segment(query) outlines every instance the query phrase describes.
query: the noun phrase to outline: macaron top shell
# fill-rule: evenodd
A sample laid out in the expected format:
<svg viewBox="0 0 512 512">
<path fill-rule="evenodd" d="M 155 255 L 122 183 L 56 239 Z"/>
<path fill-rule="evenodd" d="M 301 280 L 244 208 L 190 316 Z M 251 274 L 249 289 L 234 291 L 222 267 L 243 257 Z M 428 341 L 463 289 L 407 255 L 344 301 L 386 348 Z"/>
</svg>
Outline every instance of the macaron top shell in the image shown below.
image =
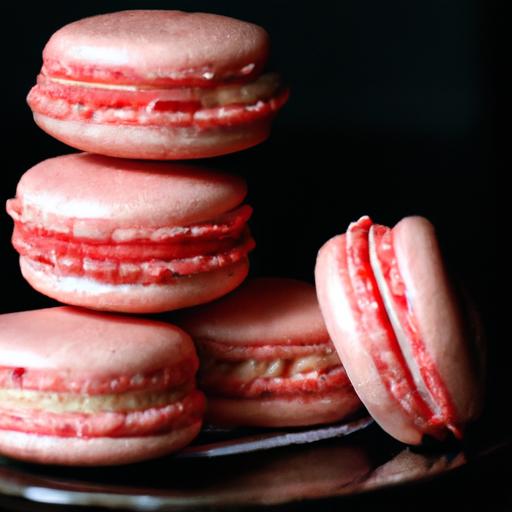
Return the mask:
<svg viewBox="0 0 512 512">
<path fill-rule="evenodd" d="M 482 355 L 471 349 L 472 336 L 465 327 L 462 315 L 445 269 L 434 227 L 426 218 L 414 216 L 403 219 L 392 230 L 393 245 L 396 257 L 396 262 L 407 291 L 407 299 L 426 350 L 444 383 L 461 422 L 467 421 L 479 414 L 481 406 L 482 373 L 478 368 L 477 361 Z"/>
<path fill-rule="evenodd" d="M 192 312 L 191 321 L 184 317 L 184 324 L 187 330 L 194 338 L 205 339 L 237 345 L 294 344 L 304 344 L 327 343 L 329 339 L 319 308 L 314 287 L 310 284 L 290 279 L 274 278 L 261 278 L 251 280 L 231 294 L 209 305 L 197 308 Z"/>
<path fill-rule="evenodd" d="M 268 35 L 265 30 L 253 24 L 214 14 L 159 10 L 129 10 L 86 18 L 69 24 L 59 30 L 51 37 L 44 50 L 44 74 L 72 79 L 125 84 L 141 83 L 150 84 L 180 83 L 185 86 L 188 80 L 197 85 L 214 83 L 224 79 L 249 76 L 260 70 L 267 58 L 269 47 Z"/>
<path fill-rule="evenodd" d="M 16 201 L 22 209 L 21 215 L 23 220 L 37 222 L 46 225 L 45 219 L 55 216 L 64 221 L 68 219 L 102 220 L 104 230 L 126 227 L 163 227 L 184 226 L 211 220 L 239 205 L 246 193 L 246 185 L 241 178 L 186 165 L 157 162 L 149 162 L 119 159 L 84 153 L 79 153 L 48 159 L 33 167 L 23 175 L 18 185 Z"/>
<path fill-rule="evenodd" d="M 0 367 L 17 368 L 40 370 L 56 370 L 73 375 L 87 375 L 90 380 L 116 375 L 137 375 L 149 373 L 181 364 L 190 363 L 197 368 L 197 358 L 193 344 L 189 336 L 177 327 L 166 323 L 125 316 L 116 316 L 91 312 L 87 310 L 68 307 L 56 307 L 45 309 L 0 315 Z"/>
</svg>

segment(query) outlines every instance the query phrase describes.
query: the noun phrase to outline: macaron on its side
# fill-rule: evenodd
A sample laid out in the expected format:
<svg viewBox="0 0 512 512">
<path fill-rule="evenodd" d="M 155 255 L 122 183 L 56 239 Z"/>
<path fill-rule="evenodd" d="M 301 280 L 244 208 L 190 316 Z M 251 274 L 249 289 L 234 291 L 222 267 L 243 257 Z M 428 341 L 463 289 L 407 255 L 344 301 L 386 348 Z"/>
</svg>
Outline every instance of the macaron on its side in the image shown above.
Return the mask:
<svg viewBox="0 0 512 512">
<path fill-rule="evenodd" d="M 0 315 L 0 452 L 27 461 L 61 464 L 86 465 L 119 464 L 158 456 L 185 446 L 199 431 L 205 406 L 203 394 L 195 388 L 195 374 L 198 364 L 194 347 L 189 336 L 174 326 L 158 322 L 101 314 L 67 307 Z"/>
<path fill-rule="evenodd" d="M 381 317 L 381 308 L 373 310 L 374 317 L 365 321 L 372 321 L 372 330 L 366 330 L 355 294 L 349 272 L 347 261 L 346 235 L 339 235 L 329 240 L 319 251 L 315 271 L 315 280 L 319 304 L 329 333 L 355 391 L 373 418 L 388 432 L 401 441 L 411 444 L 421 443 L 422 433 L 416 423 L 416 418 L 408 414 L 399 404 L 399 398 L 391 392 L 396 388 L 392 385 L 393 371 L 381 372 L 378 363 L 385 363 L 387 355 L 391 361 L 396 361 L 397 355 L 393 345 L 394 339 L 388 322 Z M 402 387 L 397 389 L 401 396 L 407 396 Z M 399 365 L 399 374 L 404 375 L 403 367 Z M 369 317 L 372 312 L 371 308 L 366 308 Z M 379 358 L 378 348 L 384 350 Z M 420 422 L 424 424 L 424 418 L 420 415 Z M 374 361 L 377 356 L 379 361 Z"/>
<path fill-rule="evenodd" d="M 275 427 L 320 424 L 339 420 L 360 409 L 360 402 L 351 387 L 328 336 L 319 311 L 313 287 L 307 283 L 284 279 L 254 279 L 238 290 L 219 301 L 184 314 L 182 322 L 197 344 L 201 360 L 200 383 L 209 400 L 207 420 L 215 424 Z"/>
<path fill-rule="evenodd" d="M 240 178 L 185 165 L 123 160 L 88 154 L 74 154 L 43 161 L 25 173 L 18 184 L 16 198 L 7 201 L 7 211 L 14 220 L 13 245 L 19 253 L 22 273 L 32 286 L 43 293 L 70 304 L 105 310 L 128 312 L 155 312 L 175 309 L 210 301 L 232 290 L 242 282 L 248 271 L 248 253 L 255 245 L 246 225 L 252 211 L 249 206 L 240 204 L 247 193 L 244 181 Z"/>
<path fill-rule="evenodd" d="M 356 391 L 376 421 L 395 438 L 410 444 L 419 444 L 425 434 L 441 438 L 450 430 L 460 438 L 464 424 L 476 415 L 481 396 L 480 383 L 468 362 L 467 343 L 455 300 L 449 289 L 440 254 L 431 225 L 424 219 L 406 218 L 393 229 L 373 225 L 367 216 L 351 224 L 346 234 L 330 239 L 319 252 L 316 268 L 316 281 L 320 305 L 329 331 Z M 460 408 L 467 413 L 459 414 Z"/>
<path fill-rule="evenodd" d="M 37 83 L 29 93 L 28 102 L 40 127 L 60 140 L 80 149 L 116 157 L 158 159 L 178 159 L 214 156 L 246 148 L 259 143 L 268 136 L 272 119 L 286 101 L 288 93 L 275 73 L 260 74 L 268 56 L 269 44 L 267 32 L 252 24 L 213 14 L 139 10 L 118 12 L 84 19 L 65 26 L 52 36 L 43 53 L 43 67 Z"/>
</svg>

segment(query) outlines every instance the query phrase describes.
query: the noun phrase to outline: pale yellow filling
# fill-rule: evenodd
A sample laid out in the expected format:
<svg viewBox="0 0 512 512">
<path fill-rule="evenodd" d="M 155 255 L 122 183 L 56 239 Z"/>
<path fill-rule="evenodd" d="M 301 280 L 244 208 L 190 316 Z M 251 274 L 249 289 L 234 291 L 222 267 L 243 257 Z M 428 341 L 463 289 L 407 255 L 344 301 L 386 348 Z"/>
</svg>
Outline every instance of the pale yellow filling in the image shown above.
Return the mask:
<svg viewBox="0 0 512 512">
<path fill-rule="evenodd" d="M 299 379 L 309 375 L 313 372 L 317 372 L 338 366 L 340 365 L 339 356 L 334 352 L 329 354 L 317 355 L 311 355 L 293 359 L 279 359 L 267 361 L 252 359 L 240 361 L 213 360 L 207 364 L 204 373 L 209 376 L 218 374 L 227 375 L 243 382 L 248 382 L 258 378 L 290 378 Z"/>
<path fill-rule="evenodd" d="M 177 390 L 148 392 L 144 391 L 136 391 L 117 394 L 91 395 L 93 396 L 68 393 L 10 389 L 0 389 L 0 408 L 7 409 L 32 409 L 58 413 L 68 413 L 79 412 L 83 413 L 114 412 L 140 410 L 167 405 L 177 402 L 186 395 L 188 389 L 183 387 Z"/>
<path fill-rule="evenodd" d="M 210 108 L 225 106 L 231 104 L 253 104 L 259 101 L 270 98 L 277 90 L 281 83 L 278 73 L 266 73 L 257 78 L 255 81 L 245 84 L 237 84 L 221 86 L 211 89 L 194 88 L 184 89 L 185 96 L 184 100 L 191 100 L 200 101 L 203 107 Z M 130 85 L 97 83 L 93 82 L 85 82 L 53 77 L 48 77 L 49 80 L 55 83 L 91 88 L 137 92 L 147 90 L 161 89 L 161 87 L 140 86 Z"/>
<path fill-rule="evenodd" d="M 222 86 L 211 90 L 203 91 L 200 98 L 202 105 L 206 108 L 210 108 L 232 104 L 251 104 L 270 98 L 280 86 L 280 77 L 275 73 L 268 73 L 261 76 L 253 82 L 247 84 L 241 85 Z"/>
</svg>

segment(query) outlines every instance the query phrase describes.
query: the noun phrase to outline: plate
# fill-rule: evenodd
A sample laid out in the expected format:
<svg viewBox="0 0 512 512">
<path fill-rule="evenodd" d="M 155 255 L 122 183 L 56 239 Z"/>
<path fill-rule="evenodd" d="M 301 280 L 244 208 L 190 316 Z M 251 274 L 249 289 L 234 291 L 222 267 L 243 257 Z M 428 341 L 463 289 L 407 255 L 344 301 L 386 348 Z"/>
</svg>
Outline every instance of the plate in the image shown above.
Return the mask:
<svg viewBox="0 0 512 512">
<path fill-rule="evenodd" d="M 265 505 L 282 505 L 300 501 L 342 497 L 420 481 L 447 473 L 509 445 L 509 441 L 474 441 L 472 447 L 458 444 L 436 445 L 413 449 L 393 440 L 367 419 L 362 418 L 348 425 L 331 426 L 331 435 L 324 429 L 287 432 L 260 432 L 204 431 L 201 438 L 186 452 L 153 461 L 120 467 L 96 468 L 67 468 L 20 463 L 6 458 L 0 458 L 0 492 L 6 498 L 32 504 L 68 505 L 140 511 L 195 510 Z M 239 454 L 231 451 L 233 446 L 243 446 Z"/>
</svg>

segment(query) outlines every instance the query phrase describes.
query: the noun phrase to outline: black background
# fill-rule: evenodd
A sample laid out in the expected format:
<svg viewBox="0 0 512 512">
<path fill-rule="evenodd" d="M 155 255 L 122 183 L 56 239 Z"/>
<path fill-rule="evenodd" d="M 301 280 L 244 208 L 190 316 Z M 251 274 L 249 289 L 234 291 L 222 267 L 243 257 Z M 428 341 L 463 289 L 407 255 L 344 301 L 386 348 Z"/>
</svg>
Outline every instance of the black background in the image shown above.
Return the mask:
<svg viewBox="0 0 512 512">
<path fill-rule="evenodd" d="M 206 164 L 243 174 L 249 182 L 249 202 L 256 208 L 252 224 L 258 247 L 252 257 L 254 275 L 281 275 L 311 280 L 317 249 L 330 237 L 345 230 L 349 222 L 369 213 L 376 222 L 392 225 L 405 215 L 422 214 L 435 224 L 449 265 L 470 289 L 487 319 L 494 312 L 493 291 L 496 284 L 496 175 L 493 144 L 494 98 L 493 27 L 489 5 L 474 0 L 388 3 L 351 0 L 340 2 L 300 2 L 124 1 L 95 1 L 52 6 L 52 2 L 8 7 L 4 32 L 2 116 L 8 129 L 4 150 L 2 200 L 14 196 L 16 183 L 23 172 L 42 159 L 74 151 L 37 129 L 24 99 L 40 68 L 42 48 L 51 34 L 64 24 L 84 16 L 126 8 L 177 8 L 221 13 L 261 24 L 271 33 L 273 45 L 269 68 L 281 71 L 291 89 L 290 101 L 278 118 L 271 139 L 261 146 L 231 156 L 209 160 Z M 16 258 L 8 243 L 12 225 L 4 213 L 1 224 L 2 252 L 9 294 L 2 294 L 1 311 L 14 311 L 48 303 L 23 283 L 17 271 Z"/>
<path fill-rule="evenodd" d="M 376 222 L 391 225 L 410 213 L 425 215 L 435 224 L 449 267 L 472 295 L 482 315 L 490 339 L 491 393 L 505 395 L 503 356 L 508 339 L 497 339 L 495 297 L 498 280 L 496 221 L 495 93 L 494 20 L 492 4 L 475 0 L 378 2 L 361 0 L 295 2 L 291 1 L 244 2 L 238 1 L 89 1 L 85 2 L 14 4 L 3 8 L 2 116 L 4 127 L 2 201 L 14 196 L 16 184 L 22 173 L 40 160 L 73 151 L 36 128 L 24 99 L 40 68 L 42 47 L 53 32 L 66 23 L 85 16 L 129 8 L 158 8 L 213 12 L 259 23 L 270 32 L 273 45 L 269 68 L 281 71 L 291 89 L 290 101 L 278 117 L 270 140 L 258 147 L 237 154 L 207 161 L 208 165 L 243 174 L 249 183 L 249 202 L 255 208 L 252 227 L 258 246 L 252 257 L 252 275 L 278 275 L 312 280 L 316 251 L 328 238 L 345 230 L 349 222 L 369 213 Z M 10 245 L 11 220 L 3 213 L 0 224 L 3 283 L 0 312 L 9 312 L 55 304 L 31 289 L 19 274 L 16 255 Z"/>
</svg>

